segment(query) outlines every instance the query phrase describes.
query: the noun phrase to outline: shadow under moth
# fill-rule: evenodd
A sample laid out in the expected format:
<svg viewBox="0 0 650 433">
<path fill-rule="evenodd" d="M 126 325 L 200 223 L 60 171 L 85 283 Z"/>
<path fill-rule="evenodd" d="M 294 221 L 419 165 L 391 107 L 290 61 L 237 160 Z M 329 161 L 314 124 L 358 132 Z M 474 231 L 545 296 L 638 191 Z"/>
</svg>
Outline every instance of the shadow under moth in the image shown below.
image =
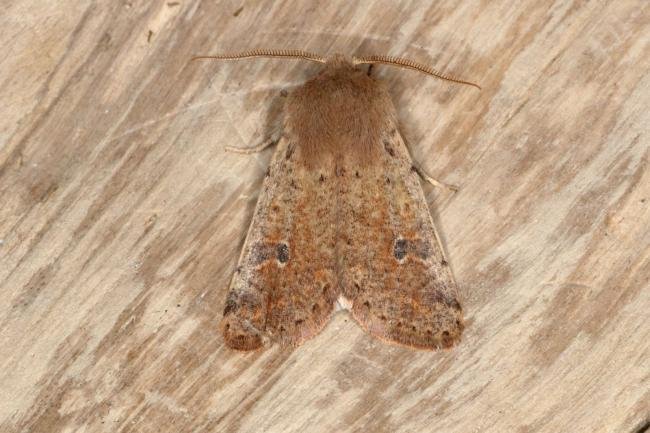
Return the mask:
<svg viewBox="0 0 650 433">
<path fill-rule="evenodd" d="M 228 60 L 255 57 L 297 58 L 323 63 L 321 72 L 290 93 L 286 100 L 282 129 L 227 297 L 221 328 L 226 344 L 233 349 L 252 350 L 274 343 L 297 346 L 321 331 L 337 307 L 349 310 L 356 321 L 370 334 L 385 341 L 421 349 L 450 348 L 459 341 L 463 328 L 463 317 L 456 284 L 428 209 L 418 175 L 398 127 L 395 110 L 385 85 L 356 66 L 362 64 L 393 64 L 421 71 L 446 80 L 477 86 L 472 83 L 441 74 L 425 66 L 406 59 L 381 56 L 348 59 L 339 54 L 327 59 L 314 54 L 295 50 L 258 50 L 239 54 L 195 57 Z"/>
</svg>

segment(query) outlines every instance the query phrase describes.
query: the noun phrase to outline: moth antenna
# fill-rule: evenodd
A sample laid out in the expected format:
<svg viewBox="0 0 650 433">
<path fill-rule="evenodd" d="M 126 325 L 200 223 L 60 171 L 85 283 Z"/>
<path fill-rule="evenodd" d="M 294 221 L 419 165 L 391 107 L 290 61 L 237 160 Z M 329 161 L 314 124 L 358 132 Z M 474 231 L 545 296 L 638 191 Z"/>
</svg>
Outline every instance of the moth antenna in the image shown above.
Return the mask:
<svg viewBox="0 0 650 433">
<path fill-rule="evenodd" d="M 285 50 L 263 49 L 258 49 L 236 53 L 230 53 L 213 55 L 199 56 L 194 56 L 191 61 L 202 59 L 233 60 L 258 57 L 275 58 L 296 58 L 321 63 L 325 63 L 325 59 L 320 55 L 300 50 Z"/>
<path fill-rule="evenodd" d="M 408 59 L 381 55 L 372 55 L 374 56 L 358 57 L 354 57 L 352 61 L 354 65 L 365 64 L 377 64 L 375 63 L 394 65 L 416 70 L 438 78 L 447 81 L 473 86 L 480 90 L 481 88 L 478 84 L 469 81 L 463 80 L 453 76 L 441 73 L 428 66 Z"/>
</svg>

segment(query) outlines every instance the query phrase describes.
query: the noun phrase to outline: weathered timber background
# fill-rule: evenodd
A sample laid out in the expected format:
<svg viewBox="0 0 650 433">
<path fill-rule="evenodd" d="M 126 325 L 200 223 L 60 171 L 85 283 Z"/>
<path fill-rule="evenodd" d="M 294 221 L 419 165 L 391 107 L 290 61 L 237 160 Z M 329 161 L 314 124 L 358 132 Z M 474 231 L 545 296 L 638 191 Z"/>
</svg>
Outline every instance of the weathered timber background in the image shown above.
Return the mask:
<svg viewBox="0 0 650 433">
<path fill-rule="evenodd" d="M 341 431 L 406 432 L 630 432 L 646 430 L 650 417 L 650 4 L 646 0 L 365 1 L 82 1 L 50 2 L 23 0 L 1 7 L 0 135 L 0 432 L 318 432 Z M 337 314 L 324 332 L 297 349 L 240 354 L 226 349 L 217 330 L 226 294 L 272 150 L 250 156 L 224 152 L 224 145 L 251 146 L 264 139 L 281 102 L 280 91 L 299 84 L 318 70 L 318 65 L 298 61 L 260 60 L 187 64 L 192 54 L 256 48 L 299 48 L 322 53 L 402 55 L 481 83 L 483 91 L 444 82 L 407 70 L 378 65 L 373 72 L 388 82 L 415 159 L 433 176 L 462 188 L 457 194 L 423 185 L 464 298 L 467 326 L 462 343 L 452 351 L 430 353 L 389 346 L 370 338 L 344 313 Z"/>
</svg>

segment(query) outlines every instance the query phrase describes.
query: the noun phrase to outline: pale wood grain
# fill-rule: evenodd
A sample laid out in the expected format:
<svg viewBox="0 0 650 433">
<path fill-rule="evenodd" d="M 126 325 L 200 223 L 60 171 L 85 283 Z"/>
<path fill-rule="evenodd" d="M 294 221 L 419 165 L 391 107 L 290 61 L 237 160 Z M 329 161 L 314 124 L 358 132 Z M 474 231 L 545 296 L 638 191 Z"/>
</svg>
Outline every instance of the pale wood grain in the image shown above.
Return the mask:
<svg viewBox="0 0 650 433">
<path fill-rule="evenodd" d="M 250 2 L 43 2 L 26 0 L 2 7 L 0 154 L 0 430 L 4 432 L 258 432 L 319 431 L 482 432 L 632 432 L 650 420 L 650 136 L 650 4 L 644 0 L 439 2 L 418 1 Z M 307 49 L 318 53 L 385 54 L 406 56 L 481 83 L 483 91 L 438 81 L 411 71 L 379 66 L 373 71 L 388 82 L 414 156 L 431 175 L 462 187 L 458 193 L 424 187 L 461 289 L 468 324 L 462 343 L 451 352 L 428 353 L 393 347 L 371 339 L 343 312 L 321 334 L 296 350 L 242 354 L 225 349 L 216 327 L 271 150 L 253 156 L 224 153 L 225 145 L 250 146 L 263 140 L 277 111 L 279 93 L 312 75 L 319 66 L 302 62 L 264 60 L 234 63 L 186 64 L 191 55 L 258 47 Z"/>
</svg>

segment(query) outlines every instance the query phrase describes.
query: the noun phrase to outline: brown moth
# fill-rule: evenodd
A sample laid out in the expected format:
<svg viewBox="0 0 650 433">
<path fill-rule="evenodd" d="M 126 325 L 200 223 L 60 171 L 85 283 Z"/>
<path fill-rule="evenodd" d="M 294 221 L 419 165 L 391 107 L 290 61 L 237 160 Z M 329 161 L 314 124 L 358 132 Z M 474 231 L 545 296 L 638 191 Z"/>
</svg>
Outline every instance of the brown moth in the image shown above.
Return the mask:
<svg viewBox="0 0 650 433">
<path fill-rule="evenodd" d="M 327 59 L 301 51 L 277 51 L 263 50 L 224 56 L 203 56 L 198 58 L 236 59 L 250 57 L 273 57 L 298 58 L 324 63 L 320 73 L 290 93 L 286 101 L 283 129 L 263 186 L 227 298 L 221 327 L 226 344 L 233 349 L 252 350 L 276 342 L 285 345 L 297 346 L 323 329 L 338 304 L 349 311 L 367 332 L 385 341 L 421 349 L 449 348 L 459 341 L 463 328 L 463 317 L 456 284 L 431 218 L 416 169 L 399 130 L 394 107 L 384 85 L 355 66 L 376 63 L 395 64 L 418 70 L 447 80 L 478 86 L 468 82 L 440 74 L 427 67 L 408 60 L 381 56 L 348 59 L 339 54 Z"/>
</svg>

